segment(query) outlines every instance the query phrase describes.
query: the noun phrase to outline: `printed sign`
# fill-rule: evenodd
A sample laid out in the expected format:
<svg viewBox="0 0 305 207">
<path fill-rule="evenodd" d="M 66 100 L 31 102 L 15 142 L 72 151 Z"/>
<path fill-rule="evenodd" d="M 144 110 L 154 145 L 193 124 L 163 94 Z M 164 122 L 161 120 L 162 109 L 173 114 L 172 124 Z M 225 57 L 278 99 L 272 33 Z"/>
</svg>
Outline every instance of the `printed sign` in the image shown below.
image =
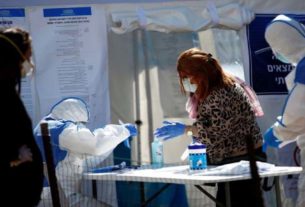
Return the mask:
<svg viewBox="0 0 305 207">
<path fill-rule="evenodd" d="M 287 89 L 285 83 L 285 78 L 288 73 L 293 69 L 292 65 L 283 63 L 275 58 L 270 47 L 266 41 L 264 37 L 265 30 L 267 25 L 278 15 L 276 14 L 257 14 L 255 19 L 247 27 L 247 32 L 249 51 L 250 77 L 250 81 L 251 85 L 258 95 L 274 95 L 287 94 Z M 295 15 L 285 14 L 288 16 L 304 23 L 305 23 L 305 15 Z"/>
<path fill-rule="evenodd" d="M 107 46 L 107 36 L 105 12 L 101 7 L 93 6 L 87 7 L 75 7 L 53 8 L 34 7 L 29 10 L 29 18 L 31 25 L 31 32 L 33 41 L 34 53 L 36 57 L 36 74 L 37 91 L 40 101 L 40 108 L 43 115 L 47 114 L 52 106 L 63 98 L 72 96 L 81 98 L 89 105 L 91 117 L 88 126 L 93 129 L 109 122 L 110 118 L 110 113 L 108 81 Z"/>
</svg>

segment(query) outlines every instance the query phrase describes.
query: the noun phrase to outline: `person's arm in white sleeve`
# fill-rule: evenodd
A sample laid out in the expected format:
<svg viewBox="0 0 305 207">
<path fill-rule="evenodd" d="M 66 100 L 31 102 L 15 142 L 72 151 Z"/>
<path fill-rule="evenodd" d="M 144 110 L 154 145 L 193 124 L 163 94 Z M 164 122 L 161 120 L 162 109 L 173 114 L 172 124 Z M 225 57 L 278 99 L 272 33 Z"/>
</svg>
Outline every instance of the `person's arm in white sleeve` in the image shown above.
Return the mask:
<svg viewBox="0 0 305 207">
<path fill-rule="evenodd" d="M 304 134 L 305 132 L 305 85 L 303 84 L 297 83 L 294 87 L 289 94 L 287 98 L 282 116 L 278 118 L 277 122 L 273 125 L 273 135 L 282 141 L 286 141 L 295 139 L 299 134 Z"/>
<path fill-rule="evenodd" d="M 78 128 L 77 125 L 71 124 L 60 134 L 59 139 L 60 147 L 69 151 L 76 153 L 94 155 L 100 155 L 107 154 L 111 151 L 121 142 L 125 139 L 129 137 L 130 133 L 124 126 L 116 125 L 108 125 L 103 128 L 99 128 L 92 132 L 86 127 Z"/>
<path fill-rule="evenodd" d="M 103 128 L 99 128 L 95 130 L 94 130 L 93 134 L 97 137 L 98 141 L 97 146 L 97 150 L 96 148 L 97 153 L 101 153 L 105 151 L 105 152 L 111 150 L 111 151 L 119 144 L 130 136 L 130 132 L 125 126 L 121 125 L 116 125 L 111 124 L 107 125 Z"/>
</svg>

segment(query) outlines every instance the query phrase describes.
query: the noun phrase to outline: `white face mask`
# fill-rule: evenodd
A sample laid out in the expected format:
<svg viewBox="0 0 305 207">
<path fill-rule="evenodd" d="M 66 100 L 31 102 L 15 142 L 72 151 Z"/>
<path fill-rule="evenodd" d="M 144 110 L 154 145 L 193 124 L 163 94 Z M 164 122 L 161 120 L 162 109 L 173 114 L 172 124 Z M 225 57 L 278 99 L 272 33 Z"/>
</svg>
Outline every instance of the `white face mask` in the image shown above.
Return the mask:
<svg viewBox="0 0 305 207">
<path fill-rule="evenodd" d="M 185 91 L 194 93 L 197 89 L 198 85 L 197 87 L 197 84 L 191 84 L 190 79 L 188 78 L 184 78 L 182 81 L 183 86 L 185 90 Z"/>
<path fill-rule="evenodd" d="M 24 78 L 24 77 L 32 75 L 34 69 L 34 65 L 28 60 L 25 60 L 22 65 L 21 73 L 21 77 Z"/>
<path fill-rule="evenodd" d="M 284 63 L 289 64 L 291 63 L 285 56 L 280 53 L 276 52 L 274 52 L 275 57 L 280 61 Z"/>
</svg>

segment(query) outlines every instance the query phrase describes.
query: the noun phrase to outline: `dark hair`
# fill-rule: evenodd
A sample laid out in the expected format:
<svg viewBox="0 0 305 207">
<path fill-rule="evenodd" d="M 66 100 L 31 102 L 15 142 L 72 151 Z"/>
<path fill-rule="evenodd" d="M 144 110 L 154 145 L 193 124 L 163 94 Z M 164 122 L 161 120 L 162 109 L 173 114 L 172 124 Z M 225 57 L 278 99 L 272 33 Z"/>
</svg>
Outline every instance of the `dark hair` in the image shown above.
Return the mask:
<svg viewBox="0 0 305 207">
<path fill-rule="evenodd" d="M 219 88 L 227 87 L 234 83 L 234 79 L 229 75 L 225 73 L 220 65 L 217 60 L 213 58 L 211 54 L 204 52 L 197 48 L 191 48 L 181 53 L 178 58 L 177 63 L 177 69 L 179 76 L 181 89 L 184 94 L 185 90 L 183 86 L 182 82 L 184 78 L 189 77 L 198 85 L 198 89 L 196 91 L 195 95 L 199 101 L 203 100 L 210 94 L 212 90 Z"/>
<path fill-rule="evenodd" d="M 20 88 L 21 70 L 22 64 L 25 60 L 26 53 L 31 49 L 31 40 L 28 32 L 20 28 L 15 27 L 1 30 L 0 31 L 0 80 L 13 83 L 18 84 Z"/>
</svg>

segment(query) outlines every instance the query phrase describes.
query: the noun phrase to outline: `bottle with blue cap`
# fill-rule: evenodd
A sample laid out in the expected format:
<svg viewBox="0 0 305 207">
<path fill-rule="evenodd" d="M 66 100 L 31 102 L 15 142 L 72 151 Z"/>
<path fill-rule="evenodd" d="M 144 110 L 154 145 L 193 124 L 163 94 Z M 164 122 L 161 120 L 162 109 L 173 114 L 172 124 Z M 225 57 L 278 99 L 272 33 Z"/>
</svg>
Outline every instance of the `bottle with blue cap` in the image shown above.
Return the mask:
<svg viewBox="0 0 305 207">
<path fill-rule="evenodd" d="M 160 140 L 156 138 L 153 139 L 155 140 L 151 143 L 152 157 L 152 166 L 158 168 L 163 167 L 163 161 L 164 163 L 163 156 L 163 142 Z"/>
</svg>

